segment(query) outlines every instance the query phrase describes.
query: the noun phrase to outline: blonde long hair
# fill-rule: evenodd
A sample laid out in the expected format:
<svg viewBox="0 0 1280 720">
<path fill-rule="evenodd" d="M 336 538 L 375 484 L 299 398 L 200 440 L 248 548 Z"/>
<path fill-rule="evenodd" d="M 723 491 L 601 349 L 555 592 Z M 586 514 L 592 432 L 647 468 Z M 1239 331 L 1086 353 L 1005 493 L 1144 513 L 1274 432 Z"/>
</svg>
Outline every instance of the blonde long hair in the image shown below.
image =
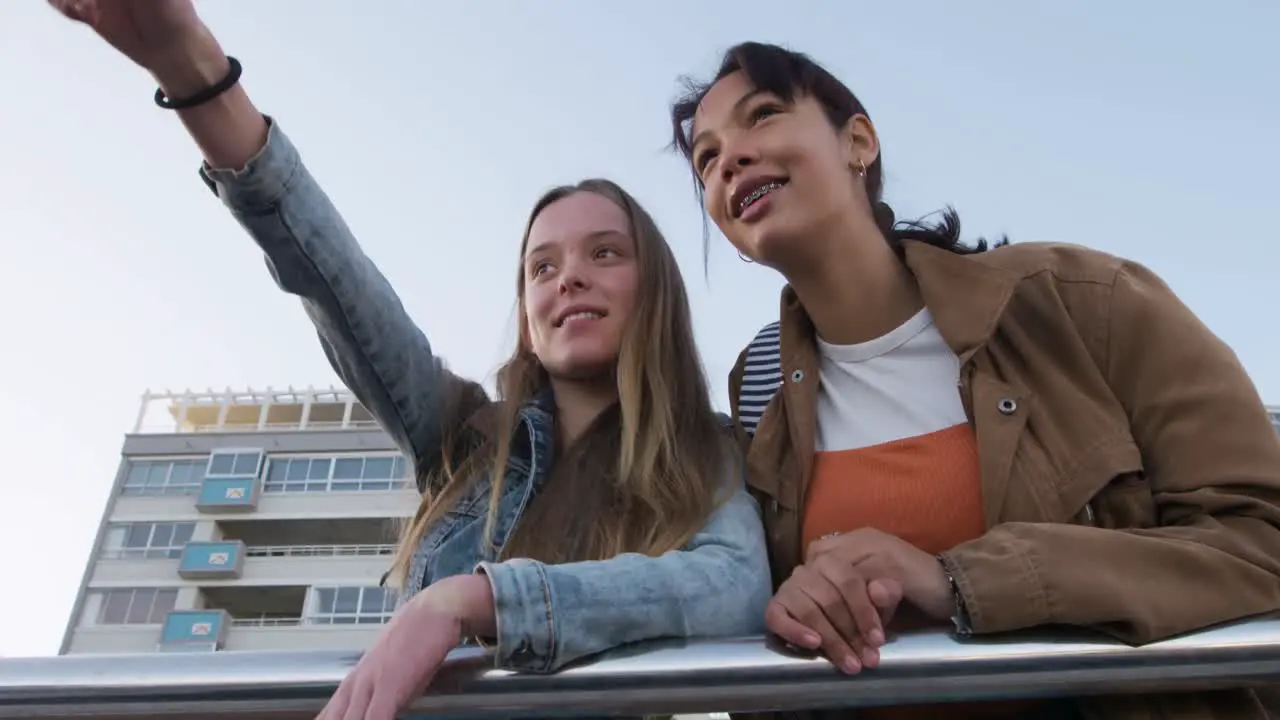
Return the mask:
<svg viewBox="0 0 1280 720">
<path fill-rule="evenodd" d="M 630 194 L 609 180 L 589 179 L 577 184 L 554 188 L 541 197 L 530 212 L 519 254 L 524 257 L 532 224 L 544 208 L 569 195 L 588 191 L 615 202 L 626 214 L 637 253 L 639 279 L 633 313 L 627 323 L 617 362 L 618 405 L 603 413 L 568 454 L 559 449 L 556 466 L 502 551 L 505 557 L 531 557 L 549 562 L 604 559 L 629 551 L 655 556 L 685 545 L 724 497 L 728 443 L 712 408 L 705 374 L 696 349 L 688 296 L 677 262 L 653 219 Z M 496 430 L 482 442 L 461 443 L 459 432 L 468 418 L 457 416 L 454 431 L 445 440 L 439 467 L 425 469 L 424 487 L 430 488 L 402 536 L 391 575 L 404 586 L 413 556 L 424 534 L 488 471 L 491 483 L 485 541 L 491 546 L 512 443 L 522 406 L 549 385 L 549 378 L 522 335 L 512 356 L 499 370 Z M 525 323 L 525 278 L 522 270 L 517 275 L 518 319 Z"/>
</svg>

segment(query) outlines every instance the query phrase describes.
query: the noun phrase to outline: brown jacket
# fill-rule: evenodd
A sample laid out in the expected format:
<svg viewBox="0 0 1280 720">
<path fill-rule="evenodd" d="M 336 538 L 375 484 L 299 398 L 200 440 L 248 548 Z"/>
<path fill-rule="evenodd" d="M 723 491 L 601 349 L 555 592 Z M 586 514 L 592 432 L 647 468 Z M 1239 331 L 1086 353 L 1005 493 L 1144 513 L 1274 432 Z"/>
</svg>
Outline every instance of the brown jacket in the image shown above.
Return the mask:
<svg viewBox="0 0 1280 720">
<path fill-rule="evenodd" d="M 978 635 L 1051 624 L 1088 627 L 1139 645 L 1224 621 L 1280 609 L 1280 443 L 1253 385 L 1232 351 L 1206 328 L 1154 273 L 1131 262 L 1072 245 L 1020 244 L 965 257 L 919 243 L 907 243 L 905 256 L 939 331 L 961 360 L 960 395 L 977 436 L 987 533 L 946 553 Z M 818 361 L 812 324 L 789 288 L 782 295 L 780 343 L 783 382 L 762 416 L 748 453 L 749 478 L 764 510 L 775 581 L 787 578 L 801 560 L 800 523 L 814 445 Z M 1085 718 L 1168 718 L 1176 701 L 1180 718 L 1266 717 L 1249 691 L 1162 698 L 1102 698 L 1079 701 Z M 730 378 L 734 412 L 744 372 L 744 352 Z"/>
</svg>

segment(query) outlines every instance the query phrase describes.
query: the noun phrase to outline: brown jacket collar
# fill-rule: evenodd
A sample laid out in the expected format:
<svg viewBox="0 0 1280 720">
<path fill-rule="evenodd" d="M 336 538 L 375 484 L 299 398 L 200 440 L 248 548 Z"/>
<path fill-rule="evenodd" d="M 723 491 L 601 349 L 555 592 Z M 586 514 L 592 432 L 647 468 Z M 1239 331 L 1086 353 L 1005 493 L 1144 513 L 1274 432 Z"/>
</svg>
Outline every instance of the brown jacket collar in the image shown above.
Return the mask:
<svg viewBox="0 0 1280 720">
<path fill-rule="evenodd" d="M 917 241 L 907 241 L 904 245 L 906 265 L 917 280 L 925 302 L 940 333 L 962 362 L 983 346 L 991 336 L 1019 281 L 1028 275 L 989 262 L 986 254 L 962 255 Z M 813 335 L 811 323 L 794 290 L 788 285 L 782 291 L 781 314 L 783 326 L 800 327 L 803 335 Z"/>
</svg>

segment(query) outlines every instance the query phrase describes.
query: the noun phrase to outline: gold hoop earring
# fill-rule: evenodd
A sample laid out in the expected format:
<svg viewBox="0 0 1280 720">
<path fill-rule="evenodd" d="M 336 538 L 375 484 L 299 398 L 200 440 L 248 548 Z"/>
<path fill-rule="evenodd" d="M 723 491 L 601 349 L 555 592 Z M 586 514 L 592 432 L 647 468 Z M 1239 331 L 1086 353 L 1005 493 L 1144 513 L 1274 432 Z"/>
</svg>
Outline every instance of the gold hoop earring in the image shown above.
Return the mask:
<svg viewBox="0 0 1280 720">
<path fill-rule="evenodd" d="M 858 177 L 863 178 L 866 176 L 866 172 L 867 168 L 865 163 L 860 157 L 858 163 L 858 168 L 857 173 Z"/>
<path fill-rule="evenodd" d="M 744 262 L 750 264 L 755 261 L 747 257 L 740 251 L 737 251 L 739 259 Z"/>
</svg>

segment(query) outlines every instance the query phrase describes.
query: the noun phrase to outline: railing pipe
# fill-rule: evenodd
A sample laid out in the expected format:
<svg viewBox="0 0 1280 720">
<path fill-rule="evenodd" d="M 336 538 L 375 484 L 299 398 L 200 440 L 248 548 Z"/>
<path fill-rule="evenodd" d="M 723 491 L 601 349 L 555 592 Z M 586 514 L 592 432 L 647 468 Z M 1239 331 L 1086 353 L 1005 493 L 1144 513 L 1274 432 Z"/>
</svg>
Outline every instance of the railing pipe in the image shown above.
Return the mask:
<svg viewBox="0 0 1280 720">
<path fill-rule="evenodd" d="M 320 545 L 253 545 L 245 547 L 245 555 L 252 558 L 271 557 L 369 557 L 394 554 L 396 546 L 392 544 L 338 544 Z"/>
<path fill-rule="evenodd" d="M 774 710 L 1190 690 L 1248 686 L 1280 680 L 1280 620 L 1267 618 L 1239 623 L 1135 648 L 1104 637 L 1040 633 L 965 641 L 935 630 L 904 634 L 883 648 L 880 667 L 854 676 L 839 675 L 826 660 L 789 655 L 757 639 L 642 644 L 554 674 L 526 675 L 493 669 L 481 650 L 469 648 L 455 651 L 431 688 L 413 707 L 422 715 L 528 717 Z M 103 656 L 90 655 L 0 660 L 0 717 L 43 718 L 286 718 L 314 716 L 359 657 L 351 652 L 229 652 Z"/>
</svg>

